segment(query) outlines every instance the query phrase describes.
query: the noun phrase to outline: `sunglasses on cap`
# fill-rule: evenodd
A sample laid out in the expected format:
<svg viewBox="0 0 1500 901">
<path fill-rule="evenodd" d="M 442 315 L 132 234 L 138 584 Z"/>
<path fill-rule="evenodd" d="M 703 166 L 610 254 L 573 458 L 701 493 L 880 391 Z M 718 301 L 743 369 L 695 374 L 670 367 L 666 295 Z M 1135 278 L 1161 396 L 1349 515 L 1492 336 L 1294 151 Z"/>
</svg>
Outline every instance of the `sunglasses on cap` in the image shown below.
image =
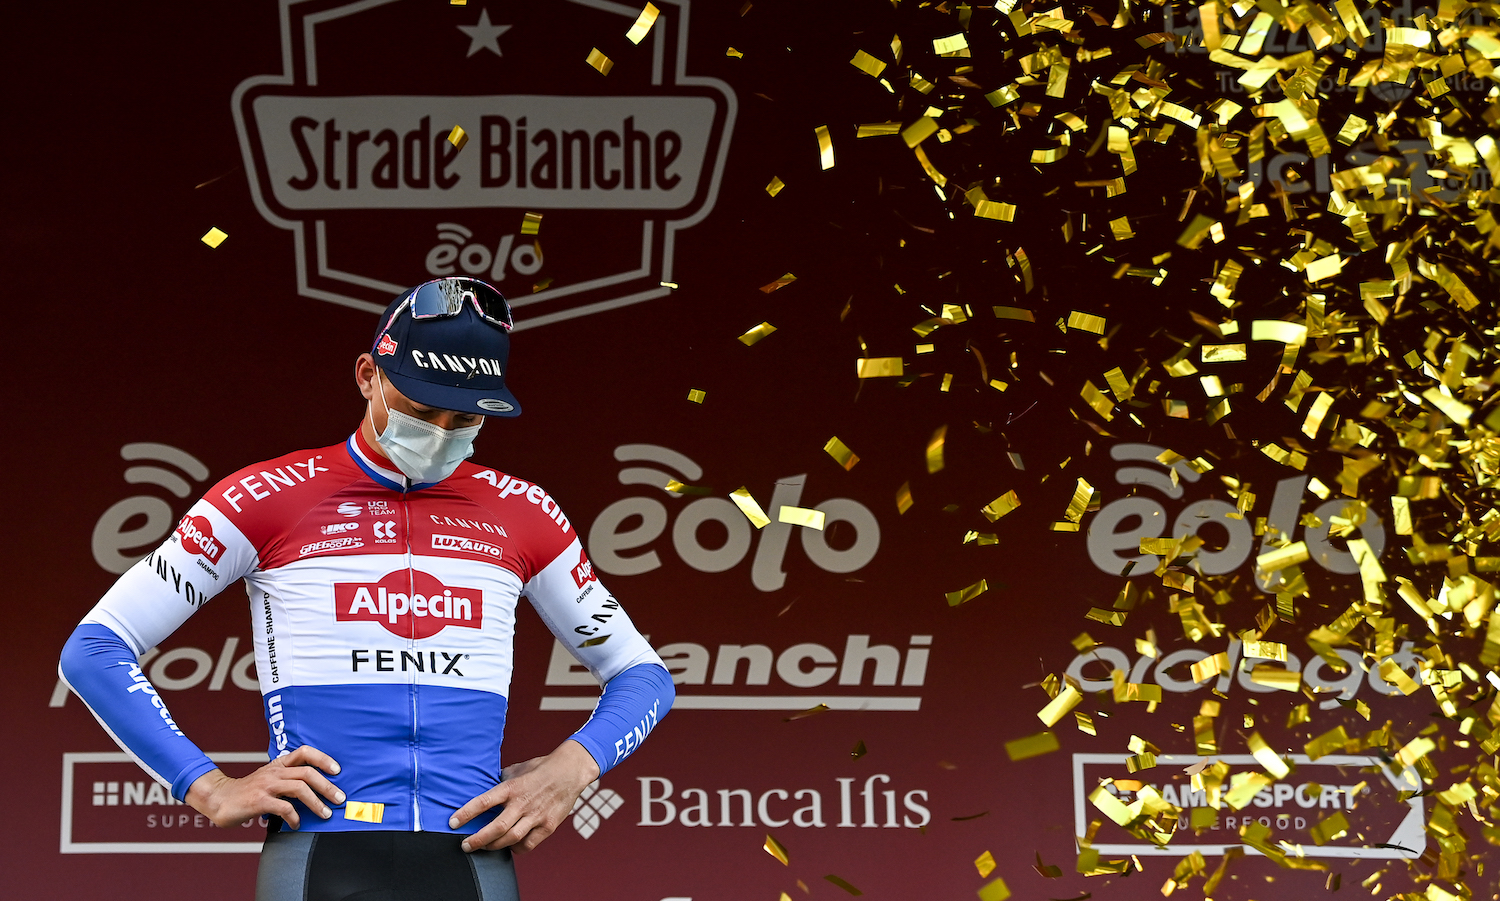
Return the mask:
<svg viewBox="0 0 1500 901">
<path fill-rule="evenodd" d="M 458 315 L 463 310 L 465 303 L 470 303 L 483 320 L 508 332 L 513 326 L 511 310 L 505 297 L 497 290 L 483 281 L 467 277 L 449 277 L 432 280 L 417 286 L 393 312 L 379 334 L 384 335 L 403 311 L 409 309 L 414 320 L 447 318 Z"/>
</svg>

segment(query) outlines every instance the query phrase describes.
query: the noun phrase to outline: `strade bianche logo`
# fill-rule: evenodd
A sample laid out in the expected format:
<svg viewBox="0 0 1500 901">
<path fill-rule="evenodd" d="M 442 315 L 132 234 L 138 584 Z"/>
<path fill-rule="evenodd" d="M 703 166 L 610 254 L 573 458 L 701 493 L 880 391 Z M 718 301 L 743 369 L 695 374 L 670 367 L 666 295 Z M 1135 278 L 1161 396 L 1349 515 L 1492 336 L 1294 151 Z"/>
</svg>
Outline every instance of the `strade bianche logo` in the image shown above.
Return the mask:
<svg viewBox="0 0 1500 901">
<path fill-rule="evenodd" d="M 665 0 L 647 37 L 616 60 L 607 78 L 561 50 L 560 40 L 619 35 L 631 27 L 639 9 L 601 0 L 560 0 L 542 5 L 490 0 L 454 6 L 403 0 L 281 0 L 282 73 L 248 78 L 234 92 L 232 106 L 254 202 L 266 221 L 292 232 L 299 292 L 304 296 L 377 312 L 417 278 L 462 274 L 487 278 L 512 299 L 521 329 L 663 297 L 671 289 L 675 232 L 699 223 L 713 209 L 736 112 L 736 97 L 722 80 L 688 75 L 689 1 Z M 542 228 L 521 229 L 530 212 L 543 215 Z M 457 144 L 448 139 L 457 125 L 468 139 Z"/>
</svg>

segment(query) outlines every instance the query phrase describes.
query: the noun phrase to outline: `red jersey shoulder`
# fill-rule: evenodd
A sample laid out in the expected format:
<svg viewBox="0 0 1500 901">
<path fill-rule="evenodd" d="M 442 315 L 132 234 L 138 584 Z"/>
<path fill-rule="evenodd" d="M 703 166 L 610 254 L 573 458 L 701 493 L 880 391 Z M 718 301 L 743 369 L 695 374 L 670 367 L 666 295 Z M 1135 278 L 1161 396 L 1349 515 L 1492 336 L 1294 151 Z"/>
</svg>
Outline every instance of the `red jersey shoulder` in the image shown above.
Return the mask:
<svg viewBox="0 0 1500 901">
<path fill-rule="evenodd" d="M 205 499 L 247 534 L 263 531 L 265 526 L 285 524 L 289 515 L 300 517 L 301 513 L 346 485 L 358 472 L 341 443 L 327 447 L 296 451 L 276 458 L 247 466 L 223 479 L 205 495 Z"/>
<path fill-rule="evenodd" d="M 448 481 L 479 505 L 496 513 L 508 527 L 514 522 L 520 533 L 512 539 L 524 537 L 530 556 L 538 569 L 548 564 L 576 538 L 573 526 L 555 499 L 541 486 L 491 468 L 464 463 Z"/>
</svg>

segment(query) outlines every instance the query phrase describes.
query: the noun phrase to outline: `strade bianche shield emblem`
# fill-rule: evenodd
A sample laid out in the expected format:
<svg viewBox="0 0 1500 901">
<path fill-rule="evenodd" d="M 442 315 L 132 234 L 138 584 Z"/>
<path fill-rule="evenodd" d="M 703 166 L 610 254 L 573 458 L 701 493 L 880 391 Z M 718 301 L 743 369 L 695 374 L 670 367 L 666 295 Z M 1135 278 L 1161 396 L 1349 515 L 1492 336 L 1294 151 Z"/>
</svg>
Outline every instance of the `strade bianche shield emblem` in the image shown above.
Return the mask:
<svg viewBox="0 0 1500 901">
<path fill-rule="evenodd" d="M 267 222 L 293 232 L 298 290 L 304 296 L 379 313 L 400 290 L 424 278 L 468 274 L 491 281 L 511 299 L 521 329 L 660 298 L 671 289 L 675 235 L 707 217 L 715 202 L 736 110 L 736 98 L 725 82 L 687 74 L 689 2 L 660 0 L 658 19 L 638 46 L 622 41 L 641 8 L 600 0 L 554 0 L 530 3 L 478 0 L 459 7 L 403 0 L 281 0 L 282 75 L 247 78 L 234 92 L 232 107 L 255 204 Z M 593 46 L 610 47 L 615 63 L 605 77 L 585 62 Z M 541 230 L 522 229 L 530 214 L 542 214 Z M 448 139 L 457 125 L 468 140 L 458 147 Z"/>
</svg>

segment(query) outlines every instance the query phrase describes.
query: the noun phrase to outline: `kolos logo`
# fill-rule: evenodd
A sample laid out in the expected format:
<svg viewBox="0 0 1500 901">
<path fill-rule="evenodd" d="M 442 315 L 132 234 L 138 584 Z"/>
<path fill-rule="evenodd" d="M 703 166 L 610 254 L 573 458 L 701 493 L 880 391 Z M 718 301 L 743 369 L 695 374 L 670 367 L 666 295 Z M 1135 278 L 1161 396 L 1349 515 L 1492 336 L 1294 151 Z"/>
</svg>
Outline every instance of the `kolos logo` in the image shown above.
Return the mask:
<svg viewBox="0 0 1500 901">
<path fill-rule="evenodd" d="M 435 635 L 450 625 L 479 629 L 482 624 L 483 592 L 479 589 L 444 586 L 435 576 L 419 571 L 401 569 L 388 574 L 375 583 L 335 583 L 334 590 L 336 620 L 378 622 L 391 633 L 403 638 L 424 639 Z"/>
<path fill-rule="evenodd" d="M 214 538 L 211 524 L 206 517 L 187 515 L 180 522 L 176 530 L 185 549 L 192 553 L 203 556 L 211 563 L 218 563 L 225 547 Z"/>
</svg>

